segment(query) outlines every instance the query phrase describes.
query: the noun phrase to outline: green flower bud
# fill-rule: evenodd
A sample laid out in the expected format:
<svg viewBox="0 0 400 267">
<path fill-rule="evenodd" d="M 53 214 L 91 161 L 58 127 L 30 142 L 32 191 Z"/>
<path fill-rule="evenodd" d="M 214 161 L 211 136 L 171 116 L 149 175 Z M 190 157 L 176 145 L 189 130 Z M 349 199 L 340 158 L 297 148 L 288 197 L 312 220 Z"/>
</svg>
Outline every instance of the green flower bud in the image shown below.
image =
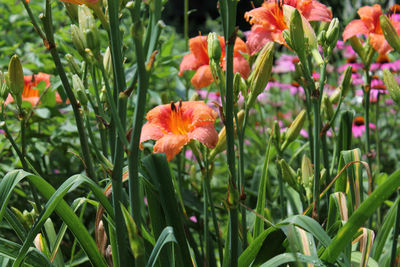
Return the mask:
<svg viewBox="0 0 400 267">
<path fill-rule="evenodd" d="M 297 183 L 297 178 L 296 180 L 297 175 L 296 173 L 283 158 L 279 162 L 282 174 L 282 176 L 283 180 L 287 182 L 291 187 L 297 191 L 299 191 L 299 187 Z"/>
<path fill-rule="evenodd" d="M 325 113 L 328 120 L 330 121 L 332 118 L 334 114 L 334 111 L 332 103 L 327 95 L 324 94 L 323 96 L 322 103 L 322 109 Z"/>
<path fill-rule="evenodd" d="M 341 87 L 337 87 L 334 91 L 329 98 L 330 102 L 333 104 L 337 104 L 340 98 L 342 88 Z"/>
<path fill-rule="evenodd" d="M 391 47 L 399 53 L 400 53 L 400 39 L 399 35 L 388 17 L 384 15 L 381 15 L 379 19 L 382 30 L 385 37 L 385 38 Z"/>
<path fill-rule="evenodd" d="M 81 80 L 78 75 L 74 74 L 72 77 L 72 84 L 77 96 L 77 98 L 82 106 L 85 108 L 88 102 L 88 99 L 86 95 L 84 86 L 82 81 Z"/>
<path fill-rule="evenodd" d="M 74 58 L 71 54 L 67 54 L 66 53 L 65 58 L 67 61 L 68 65 L 70 69 L 73 74 L 77 74 L 79 77 L 82 73 L 81 70 L 79 66 L 76 62 Z"/>
<path fill-rule="evenodd" d="M 78 8 L 78 13 L 79 27 L 82 32 L 84 32 L 87 30 L 91 30 L 94 28 L 98 29 L 97 28 L 95 19 L 91 12 L 91 11 L 88 7 L 84 5 L 80 5 Z"/>
<path fill-rule="evenodd" d="M 254 68 L 249 78 L 250 82 L 250 94 L 247 102 L 248 108 L 252 107 L 258 95 L 263 92 L 270 78 L 273 63 L 273 59 L 274 43 L 269 41 L 263 48 L 257 58 L 254 64 Z"/>
<path fill-rule="evenodd" d="M 6 81 L 6 77 L 4 73 L 0 71 L 0 100 L 1 98 L 4 102 L 8 96 L 9 92 L 9 89 Z"/>
<path fill-rule="evenodd" d="M 103 60 L 103 65 L 105 70 L 109 76 L 111 76 L 113 72 L 112 58 L 110 49 L 108 46 L 107 48 L 104 55 Z"/>
<path fill-rule="evenodd" d="M 384 69 L 383 72 L 383 79 L 386 86 L 393 100 L 399 105 L 400 105 L 400 88 L 396 80 L 393 75 L 388 69 Z"/>
<path fill-rule="evenodd" d="M 294 50 L 293 45 L 292 43 L 290 34 L 289 29 L 286 29 L 282 31 L 282 33 L 283 37 L 286 42 L 288 46 L 289 47 Z"/>
<path fill-rule="evenodd" d="M 354 36 L 349 39 L 350 41 L 350 43 L 353 49 L 360 57 L 364 62 L 365 59 L 365 53 L 363 45 L 362 46 L 360 39 L 356 36 Z"/>
<path fill-rule="evenodd" d="M 99 54 L 100 48 L 100 43 L 98 33 L 97 31 L 89 30 L 89 29 L 85 31 L 85 34 L 87 46 L 93 53 L 96 58 Z"/>
<path fill-rule="evenodd" d="M 276 145 L 276 146 L 280 147 L 281 137 L 280 133 L 281 129 L 280 128 L 279 123 L 276 119 L 274 122 L 273 128 L 274 126 L 273 131 L 273 139 Z"/>
<path fill-rule="evenodd" d="M 311 199 L 312 197 L 312 186 L 314 173 L 313 172 L 313 167 L 310 159 L 304 154 L 302 159 L 301 168 L 301 182 L 306 191 L 306 195 L 308 199 Z"/>
<path fill-rule="evenodd" d="M 72 20 L 73 22 L 78 21 L 78 5 L 70 3 L 64 2 L 64 4 L 66 8 L 67 13 Z"/>
<path fill-rule="evenodd" d="M 326 42 L 326 32 L 327 31 L 323 30 L 318 34 L 317 38 L 319 43 L 323 46 Z"/>
<path fill-rule="evenodd" d="M 235 73 L 234 78 L 233 86 L 234 92 L 234 103 L 238 103 L 237 102 L 239 98 L 239 92 L 241 93 L 243 97 L 246 97 L 247 93 L 247 86 L 245 80 L 241 77 L 240 73 Z"/>
<path fill-rule="evenodd" d="M 304 124 L 306 117 L 306 111 L 304 110 L 302 110 L 297 116 L 288 129 L 286 135 L 286 139 L 281 149 L 282 151 L 292 142 L 297 138 Z"/>
<path fill-rule="evenodd" d="M 85 48 L 87 47 L 85 38 L 82 31 L 75 25 L 71 25 L 71 29 L 72 41 L 74 45 L 74 46 L 82 57 L 85 57 Z"/>
<path fill-rule="evenodd" d="M 292 47 L 300 57 L 300 54 L 305 56 L 306 49 L 305 42 L 303 26 L 301 15 L 297 9 L 296 9 L 291 13 L 289 32 L 290 30 L 290 36 Z"/>
<path fill-rule="evenodd" d="M 327 31 L 325 36 L 327 45 L 332 49 L 336 46 L 337 41 L 339 37 L 339 20 L 336 18 L 334 18 L 330 23 Z"/>
<path fill-rule="evenodd" d="M 14 55 L 11 59 L 9 63 L 8 74 L 9 87 L 10 91 L 17 100 L 17 105 L 20 106 L 22 102 L 21 96 L 24 89 L 24 77 L 22 65 L 17 55 Z"/>
<path fill-rule="evenodd" d="M 217 62 L 219 62 L 221 57 L 221 48 L 220 41 L 217 34 L 214 32 L 210 33 L 209 33 L 207 40 L 208 50 L 208 55 L 210 60 L 214 60 Z"/>
<path fill-rule="evenodd" d="M 342 96 L 345 96 L 349 90 L 351 85 L 352 71 L 352 66 L 349 65 L 346 69 L 344 73 L 343 79 L 341 85 L 343 92 L 342 91 Z"/>
</svg>

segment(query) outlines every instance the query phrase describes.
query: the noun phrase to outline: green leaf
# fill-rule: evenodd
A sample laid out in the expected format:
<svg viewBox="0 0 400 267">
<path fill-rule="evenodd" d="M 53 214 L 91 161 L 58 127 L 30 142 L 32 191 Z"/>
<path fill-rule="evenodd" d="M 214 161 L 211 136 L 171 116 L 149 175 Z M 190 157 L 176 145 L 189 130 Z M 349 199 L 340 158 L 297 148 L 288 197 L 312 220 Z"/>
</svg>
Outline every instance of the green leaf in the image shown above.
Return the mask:
<svg viewBox="0 0 400 267">
<path fill-rule="evenodd" d="M 325 266 L 321 260 L 317 257 L 309 256 L 299 253 L 284 253 L 274 257 L 260 266 L 261 267 L 266 267 L 285 266 L 285 264 L 293 262 L 298 262 L 309 263 L 316 267 L 321 266 Z"/>
<path fill-rule="evenodd" d="M 48 200 L 46 207 L 25 240 L 25 246 L 20 248 L 20 256 L 27 252 L 26 247 L 31 245 L 34 237 L 34 233 L 39 231 L 44 218 L 48 218 L 48 217 L 54 209 L 61 218 L 68 226 L 71 231 L 77 238 L 82 248 L 86 253 L 91 261 L 96 266 L 106 266 L 105 260 L 100 254 L 93 239 L 86 228 L 64 200 L 59 196 L 63 196 L 71 186 L 63 184 L 57 191 L 41 177 L 29 173 L 21 170 L 15 170 L 8 173 L 0 182 L 0 203 L 2 203 L 0 210 L 0 222 L 3 217 L 8 202 L 13 190 L 17 184 L 25 178 L 29 179 L 43 197 Z"/>
<path fill-rule="evenodd" d="M 375 190 L 360 206 L 352 215 L 349 219 L 347 223 L 341 228 L 331 243 L 322 254 L 321 259 L 331 263 L 335 262 L 337 258 L 341 252 L 351 241 L 352 237 L 363 224 L 375 211 L 379 207 L 400 185 L 400 170 L 398 170 L 388 177 L 388 179 L 375 189 Z"/>
<path fill-rule="evenodd" d="M 139 235 L 138 231 L 137 226 L 133 219 L 130 215 L 126 208 L 121 204 L 121 208 L 127 228 L 128 232 L 128 237 L 130 245 L 131 250 L 136 260 L 137 259 L 143 256 L 145 252 L 144 249 L 144 245 L 143 238 Z"/>
<path fill-rule="evenodd" d="M 358 251 L 355 251 L 351 253 L 351 260 L 352 266 L 362 266 L 361 263 L 362 257 L 363 257 L 362 253 Z M 368 263 L 365 265 L 363 266 L 372 267 L 379 267 L 379 265 L 374 259 L 370 258 L 369 257 Z"/>
<path fill-rule="evenodd" d="M 162 249 L 167 243 L 172 242 L 177 244 L 176 237 L 175 239 L 173 228 L 169 226 L 167 226 L 162 232 L 159 237 L 153 249 L 146 265 L 146 267 L 153 267 Z"/>
<path fill-rule="evenodd" d="M 267 149 L 265 156 L 262 173 L 261 178 L 259 184 L 258 194 L 256 208 L 256 213 L 262 215 L 260 216 L 264 216 L 264 212 L 266 197 L 266 188 L 268 180 L 268 167 L 270 159 L 270 150 L 271 146 L 272 134 L 271 135 L 268 142 Z M 255 221 L 253 232 L 253 239 L 255 239 L 261 234 L 264 229 L 264 222 L 261 217 L 256 216 Z"/>
</svg>

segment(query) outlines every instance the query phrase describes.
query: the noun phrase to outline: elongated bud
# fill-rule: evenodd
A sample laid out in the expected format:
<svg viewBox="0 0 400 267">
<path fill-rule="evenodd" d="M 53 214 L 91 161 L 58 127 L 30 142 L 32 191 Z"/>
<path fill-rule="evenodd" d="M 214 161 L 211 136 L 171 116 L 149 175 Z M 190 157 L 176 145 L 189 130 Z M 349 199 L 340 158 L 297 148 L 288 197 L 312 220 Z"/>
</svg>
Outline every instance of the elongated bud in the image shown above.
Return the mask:
<svg viewBox="0 0 400 267">
<path fill-rule="evenodd" d="M 239 91 L 243 97 L 246 97 L 247 92 L 247 88 L 245 80 L 241 77 L 240 73 L 235 73 L 234 78 L 233 86 L 234 92 L 234 103 L 238 103 L 237 102 L 239 98 Z"/>
<path fill-rule="evenodd" d="M 306 117 L 306 111 L 304 110 L 302 110 L 297 116 L 288 129 L 286 134 L 286 138 L 284 143 L 281 149 L 282 151 L 293 141 L 297 138 L 304 124 Z"/>
<path fill-rule="evenodd" d="M 84 32 L 87 30 L 94 29 L 92 28 L 97 28 L 95 19 L 91 12 L 91 11 L 88 7 L 84 5 L 80 5 L 78 8 L 78 13 L 79 27 L 83 33 Z"/>
<path fill-rule="evenodd" d="M 384 34 L 385 38 L 391 47 L 399 53 L 400 53 L 400 38 L 398 33 L 396 30 L 388 17 L 384 15 L 381 15 L 379 19 L 380 21 L 380 25 Z"/>
<path fill-rule="evenodd" d="M 280 147 L 281 138 L 280 131 L 281 131 L 279 123 L 276 119 L 274 122 L 273 135 L 273 139 L 274 141 L 276 146 Z"/>
<path fill-rule="evenodd" d="M 72 83 L 73 87 L 76 92 L 77 98 L 82 106 L 85 108 L 88 102 L 88 99 L 86 95 L 85 90 L 83 83 L 79 77 L 78 75 L 73 75 L 72 78 Z"/>
<path fill-rule="evenodd" d="M 221 57 L 221 48 L 220 41 L 217 34 L 214 32 L 210 33 L 209 34 L 207 40 L 208 52 L 209 58 L 210 60 L 214 60 L 217 62 L 219 62 Z"/>
<path fill-rule="evenodd" d="M 342 96 L 345 96 L 349 90 L 351 85 L 352 71 L 352 66 L 349 65 L 346 69 L 344 73 L 343 79 L 341 83 L 342 91 L 343 89 Z"/>
<path fill-rule="evenodd" d="M 21 101 L 22 103 L 21 96 L 21 95 L 24 89 L 24 77 L 22 65 L 17 55 L 14 55 L 11 59 L 9 63 L 8 74 L 9 87 L 10 91 L 13 95 L 13 96 L 17 98 L 17 103 L 20 107 Z"/>
<path fill-rule="evenodd" d="M 82 57 L 85 57 L 85 48 L 87 47 L 85 38 L 82 31 L 75 25 L 71 25 L 71 29 L 72 41 L 74 46 Z"/>
<path fill-rule="evenodd" d="M 216 155 L 217 155 L 226 149 L 226 129 L 224 126 L 219 133 L 217 145 L 216 144 L 215 148 L 210 151 L 209 160 L 211 162 L 215 159 Z M 240 110 L 237 115 L 240 128 L 243 122 L 244 115 L 244 111 L 242 110 Z M 236 122 L 234 122 L 235 131 L 236 133 Z"/>
<path fill-rule="evenodd" d="M 400 88 L 396 80 L 393 76 L 393 75 L 388 69 L 384 69 L 383 72 L 383 79 L 386 86 L 393 100 L 399 105 L 400 105 Z"/>
<path fill-rule="evenodd" d="M 67 13 L 74 22 L 78 21 L 78 5 L 70 3 L 64 2 L 64 4 L 66 8 Z"/>
<path fill-rule="evenodd" d="M 113 71 L 112 60 L 111 52 L 109 47 L 107 47 L 107 48 L 104 55 L 103 60 L 103 64 L 105 71 L 109 74 L 107 75 L 111 76 Z"/>
<path fill-rule="evenodd" d="M 0 71 L 0 100 L 1 98 L 4 102 L 5 101 L 9 93 L 9 89 L 6 81 L 6 77 L 4 73 Z"/>
<path fill-rule="evenodd" d="M 313 174 L 313 167 L 310 159 L 304 154 L 302 159 L 301 168 L 301 182 L 306 191 L 306 195 L 308 199 L 311 199 L 312 197 Z"/>
<path fill-rule="evenodd" d="M 292 48 L 296 51 L 296 53 L 300 55 L 300 54 L 305 55 L 306 50 L 304 34 L 302 19 L 300 14 L 298 10 L 296 8 L 292 13 L 290 21 L 290 27 L 289 27 L 291 42 L 293 46 Z"/>
<path fill-rule="evenodd" d="M 85 31 L 85 34 L 87 46 L 93 53 L 96 58 L 99 54 L 100 48 L 100 43 L 98 33 L 98 31 L 96 30 L 89 29 Z"/>
<path fill-rule="evenodd" d="M 258 56 L 254 65 L 254 68 L 249 78 L 250 82 L 250 94 L 247 103 L 248 107 L 252 107 L 258 95 L 263 92 L 270 78 L 273 62 L 273 54 L 274 42 L 268 42 L 263 48 Z"/>
<path fill-rule="evenodd" d="M 340 85 L 339 88 L 338 86 L 330 96 L 329 99 L 332 104 L 337 104 L 339 101 L 342 89 Z"/>
<path fill-rule="evenodd" d="M 339 20 L 336 18 L 334 18 L 330 23 L 327 31 L 325 36 L 327 45 L 332 49 L 336 46 L 337 41 L 339 37 Z"/>
<path fill-rule="evenodd" d="M 283 158 L 279 162 L 281 169 L 282 173 L 282 177 L 284 181 L 285 181 L 293 188 L 297 191 L 299 190 L 299 188 L 297 182 L 297 178 L 296 180 L 297 175 L 296 173 Z"/>
<path fill-rule="evenodd" d="M 71 54 L 67 54 L 66 53 L 65 58 L 67 61 L 68 65 L 70 69 L 73 74 L 76 74 L 80 76 L 82 74 L 81 70 L 79 66 L 76 62 L 74 58 Z"/>
<path fill-rule="evenodd" d="M 324 94 L 322 101 L 323 107 L 322 105 L 322 110 L 325 112 L 326 116 L 329 121 L 331 120 L 334 114 L 334 111 L 332 103 L 327 95 Z"/>
<path fill-rule="evenodd" d="M 354 36 L 349 39 L 350 41 L 350 43 L 353 49 L 360 57 L 364 62 L 365 59 L 365 53 L 363 45 L 362 46 L 360 39 L 356 36 Z"/>
</svg>

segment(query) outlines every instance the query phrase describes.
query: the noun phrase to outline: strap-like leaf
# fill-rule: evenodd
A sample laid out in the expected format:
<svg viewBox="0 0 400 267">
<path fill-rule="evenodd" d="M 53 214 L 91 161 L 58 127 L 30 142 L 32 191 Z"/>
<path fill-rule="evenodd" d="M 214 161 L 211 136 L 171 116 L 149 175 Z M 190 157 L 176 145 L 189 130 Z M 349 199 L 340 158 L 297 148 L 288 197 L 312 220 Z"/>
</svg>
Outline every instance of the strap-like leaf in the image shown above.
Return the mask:
<svg viewBox="0 0 400 267">
<path fill-rule="evenodd" d="M 169 226 L 167 226 L 162 232 L 159 237 L 152 251 L 148 261 L 146 267 L 153 267 L 162 249 L 167 243 L 172 242 L 177 244 L 176 237 L 175 239 L 173 228 Z"/>
</svg>

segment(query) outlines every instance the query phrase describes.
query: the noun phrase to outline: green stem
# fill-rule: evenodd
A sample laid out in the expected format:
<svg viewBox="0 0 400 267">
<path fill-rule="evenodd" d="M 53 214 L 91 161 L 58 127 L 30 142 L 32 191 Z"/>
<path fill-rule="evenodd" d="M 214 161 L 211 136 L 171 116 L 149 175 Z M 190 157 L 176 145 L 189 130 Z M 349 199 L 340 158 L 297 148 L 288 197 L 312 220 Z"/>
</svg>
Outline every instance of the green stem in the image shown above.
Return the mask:
<svg viewBox="0 0 400 267">
<path fill-rule="evenodd" d="M 84 126 L 83 120 L 81 116 L 79 107 L 76 99 L 71 87 L 58 53 L 54 39 L 51 10 L 50 0 L 46 0 L 46 15 L 42 15 L 41 18 L 43 25 L 45 31 L 46 37 L 45 43 L 47 44 L 47 48 L 51 54 L 62 83 L 64 89 L 67 96 L 70 101 L 74 114 L 83 155 L 86 167 L 87 175 L 94 180 L 96 180 L 95 172 L 93 167 L 93 163 L 91 159 L 89 146 L 88 144 L 88 140 Z"/>
<path fill-rule="evenodd" d="M 209 266 L 210 256 L 210 239 L 209 235 L 208 216 L 208 207 L 207 194 L 206 177 L 203 177 L 203 195 L 204 199 L 203 204 L 204 228 L 203 227 L 204 233 L 204 266 Z"/>
<path fill-rule="evenodd" d="M 376 107 L 375 119 L 376 125 L 375 133 L 376 151 L 376 159 L 377 169 L 377 173 L 379 173 L 380 169 L 380 142 L 378 125 L 379 123 L 379 114 L 380 110 L 379 105 L 380 94 L 379 92 L 377 96 Z"/>
<path fill-rule="evenodd" d="M 398 240 L 398 237 L 400 233 L 400 203 L 398 203 L 397 206 L 396 221 L 395 221 L 393 237 L 391 254 L 390 267 L 395 267 L 396 265 L 396 256 Z M 397 192 L 397 196 L 399 199 L 400 195 L 400 191 Z"/>
<path fill-rule="evenodd" d="M 188 15 L 189 7 L 189 2 L 188 0 L 184 0 L 184 31 L 185 47 L 185 51 L 189 50 L 188 49 L 189 33 L 189 13 Z"/>
</svg>

